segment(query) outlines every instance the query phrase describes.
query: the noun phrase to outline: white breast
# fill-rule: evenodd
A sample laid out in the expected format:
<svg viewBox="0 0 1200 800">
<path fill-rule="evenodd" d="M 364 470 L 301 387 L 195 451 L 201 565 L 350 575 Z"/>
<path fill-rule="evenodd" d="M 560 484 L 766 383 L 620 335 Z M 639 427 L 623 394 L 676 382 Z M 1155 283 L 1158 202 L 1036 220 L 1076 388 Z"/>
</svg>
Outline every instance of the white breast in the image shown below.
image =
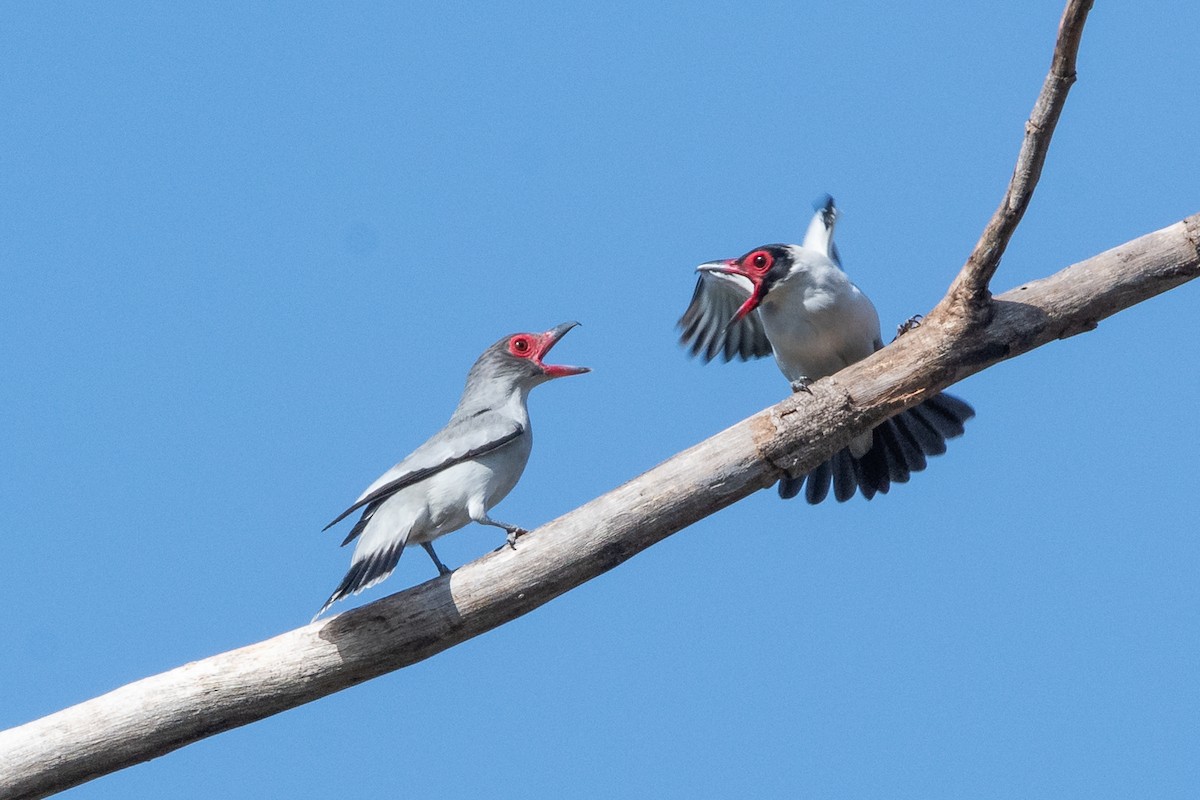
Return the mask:
<svg viewBox="0 0 1200 800">
<path fill-rule="evenodd" d="M 772 287 L 760 308 L 765 330 L 780 369 L 790 382 L 803 378 L 814 380 L 834 373 L 874 352 L 880 340 L 879 317 L 870 301 L 833 262 L 821 255 L 797 247 L 797 262 L 789 276 Z"/>
</svg>

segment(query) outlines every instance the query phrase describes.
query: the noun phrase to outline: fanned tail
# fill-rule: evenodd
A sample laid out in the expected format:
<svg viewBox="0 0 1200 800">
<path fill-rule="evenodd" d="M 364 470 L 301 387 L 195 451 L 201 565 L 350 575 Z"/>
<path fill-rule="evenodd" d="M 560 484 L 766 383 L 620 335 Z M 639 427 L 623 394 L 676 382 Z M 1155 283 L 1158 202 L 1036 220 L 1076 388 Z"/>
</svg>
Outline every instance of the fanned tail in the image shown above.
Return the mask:
<svg viewBox="0 0 1200 800">
<path fill-rule="evenodd" d="M 877 494 L 886 494 L 893 483 L 906 483 L 912 474 L 926 469 L 927 457 L 943 454 L 946 450 L 946 440 L 963 435 L 965 422 L 976 415 L 971 406 L 955 396 L 941 393 L 875 427 L 870 449 L 860 457 L 853 456 L 848 448 L 839 451 L 828 461 L 819 465 L 806 475 L 798 477 L 785 476 L 778 482 L 779 495 L 785 499 L 797 496 L 804 487 L 806 500 L 811 504 L 818 504 L 827 497 L 831 488 L 837 502 L 846 502 L 858 491 L 869 501 Z"/>
</svg>

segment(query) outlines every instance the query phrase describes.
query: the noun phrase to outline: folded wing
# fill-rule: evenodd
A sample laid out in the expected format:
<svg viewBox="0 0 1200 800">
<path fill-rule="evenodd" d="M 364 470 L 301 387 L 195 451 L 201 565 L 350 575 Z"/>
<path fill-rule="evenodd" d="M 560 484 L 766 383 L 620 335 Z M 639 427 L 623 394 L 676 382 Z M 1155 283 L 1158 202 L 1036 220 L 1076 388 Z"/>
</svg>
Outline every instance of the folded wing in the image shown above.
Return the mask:
<svg viewBox="0 0 1200 800">
<path fill-rule="evenodd" d="M 362 507 L 366 507 L 363 517 L 346 538 L 343 545 L 348 543 L 358 536 L 376 508 L 395 493 L 455 465 L 489 453 L 513 441 L 524 433 L 524 427 L 491 411 L 453 421 L 436 435 L 370 485 L 357 501 L 326 526 L 325 531 Z"/>
</svg>

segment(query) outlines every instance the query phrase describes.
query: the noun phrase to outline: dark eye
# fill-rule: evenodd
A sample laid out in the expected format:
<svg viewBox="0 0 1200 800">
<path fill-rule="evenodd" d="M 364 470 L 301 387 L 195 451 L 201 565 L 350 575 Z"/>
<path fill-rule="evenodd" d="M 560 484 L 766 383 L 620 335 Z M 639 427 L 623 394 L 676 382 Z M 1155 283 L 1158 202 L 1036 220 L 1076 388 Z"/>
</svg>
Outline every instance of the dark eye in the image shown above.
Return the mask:
<svg viewBox="0 0 1200 800">
<path fill-rule="evenodd" d="M 767 251 L 763 250 L 759 250 L 751 253 L 745 257 L 744 262 L 749 269 L 757 273 L 763 273 L 769 270 L 773 263 L 773 256 Z"/>
<path fill-rule="evenodd" d="M 526 356 L 531 352 L 532 346 L 528 337 L 524 336 L 515 336 L 510 342 L 510 352 L 518 356 Z"/>
</svg>

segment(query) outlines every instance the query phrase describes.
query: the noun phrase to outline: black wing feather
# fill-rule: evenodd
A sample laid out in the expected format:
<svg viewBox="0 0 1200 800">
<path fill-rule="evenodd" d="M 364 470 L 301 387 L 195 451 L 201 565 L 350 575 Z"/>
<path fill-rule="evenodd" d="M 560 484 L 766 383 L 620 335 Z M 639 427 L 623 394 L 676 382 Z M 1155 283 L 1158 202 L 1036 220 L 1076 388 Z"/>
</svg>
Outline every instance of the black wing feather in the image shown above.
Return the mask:
<svg viewBox="0 0 1200 800">
<path fill-rule="evenodd" d="M 681 332 L 680 341 L 693 356 L 701 356 L 707 363 L 720 355 L 726 362 L 736 358 L 747 360 L 771 355 L 772 351 L 758 312 L 754 310 L 737 322 L 732 322 L 734 314 L 748 296 L 739 292 L 736 286 L 724 280 L 702 273 L 697 281 L 691 301 L 678 323 Z"/>
<path fill-rule="evenodd" d="M 509 433 L 497 439 L 449 458 L 435 465 L 411 471 L 380 487 L 351 506 L 343 512 L 322 530 L 326 530 L 344 519 L 358 509 L 386 498 L 398 491 L 455 465 L 490 452 L 514 440 L 524 432 L 524 428 L 518 425 Z M 353 538 L 353 534 L 347 541 Z"/>
</svg>

